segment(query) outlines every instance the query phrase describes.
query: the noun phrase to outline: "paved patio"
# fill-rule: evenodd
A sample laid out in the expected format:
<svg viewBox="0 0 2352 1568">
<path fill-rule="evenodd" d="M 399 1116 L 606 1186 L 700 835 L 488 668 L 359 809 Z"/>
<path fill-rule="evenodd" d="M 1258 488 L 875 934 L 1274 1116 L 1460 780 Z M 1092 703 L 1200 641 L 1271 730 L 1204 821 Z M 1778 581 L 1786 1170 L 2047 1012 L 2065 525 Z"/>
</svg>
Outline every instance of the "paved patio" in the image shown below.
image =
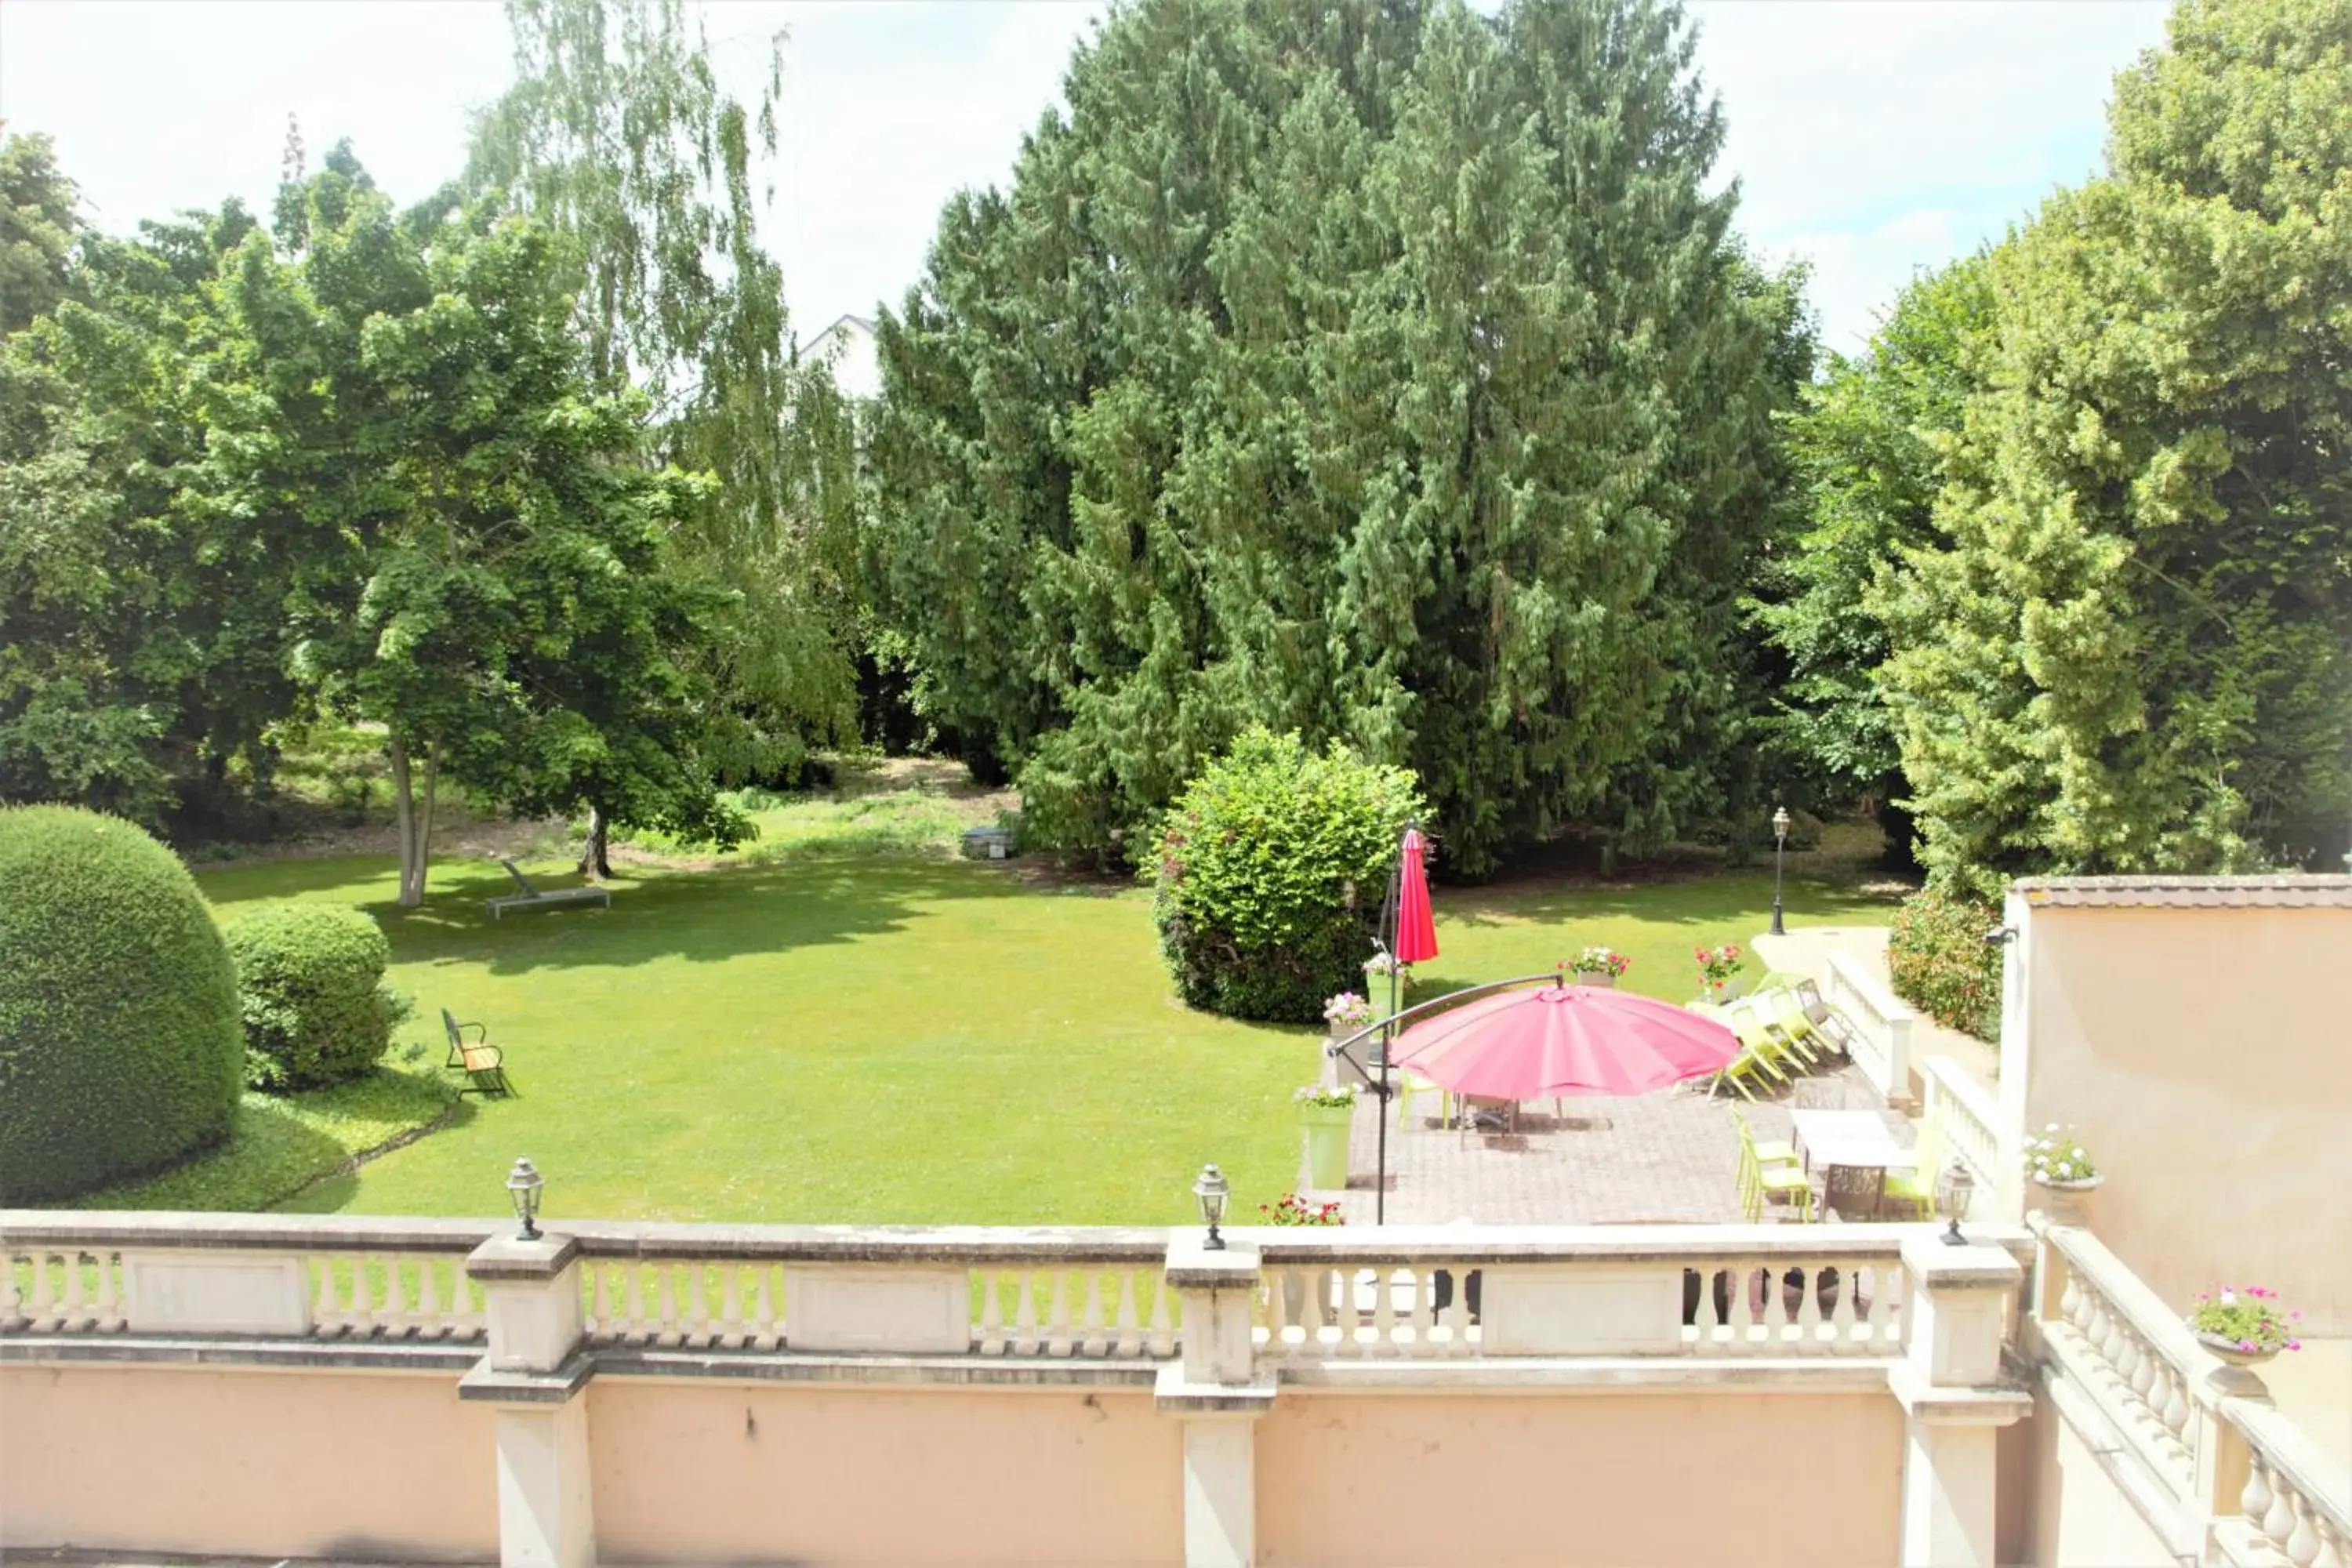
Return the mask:
<svg viewBox="0 0 2352 1568">
<path fill-rule="evenodd" d="M 1748 1104 L 1731 1095 L 1717 1100 L 1688 1087 L 1633 1099 L 1585 1098 L 1521 1106 L 1517 1132 L 1460 1132 L 1439 1123 L 1436 1096 L 1415 1097 L 1409 1124 L 1400 1128 L 1392 1104 L 1389 1130 L 1387 1219 L 1394 1224 L 1575 1224 L 1737 1222 L 1742 1219 L 1736 1190 L 1739 1144 L 1733 1108 L 1743 1110 L 1759 1139 L 1788 1138 L 1792 1094 Z M 1350 1187 L 1344 1193 L 1313 1192 L 1310 1196 L 1339 1199 L 1349 1224 L 1371 1222 L 1378 1130 L 1374 1096 L 1360 1097 L 1352 1131 Z M 1806 1082 L 1808 1097 L 1840 1101 L 1845 1109 L 1878 1109 L 1901 1142 L 1911 1142 L 1911 1129 L 1898 1114 L 1885 1110 L 1858 1068 L 1842 1066 Z"/>
</svg>

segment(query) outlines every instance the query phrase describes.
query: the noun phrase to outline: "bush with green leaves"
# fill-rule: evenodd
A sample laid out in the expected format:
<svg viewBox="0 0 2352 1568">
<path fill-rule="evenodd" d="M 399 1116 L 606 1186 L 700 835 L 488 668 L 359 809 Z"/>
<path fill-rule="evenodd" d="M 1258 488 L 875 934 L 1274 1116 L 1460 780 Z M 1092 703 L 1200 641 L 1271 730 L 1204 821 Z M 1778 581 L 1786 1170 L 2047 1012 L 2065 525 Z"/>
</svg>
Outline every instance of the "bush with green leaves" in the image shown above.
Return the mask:
<svg viewBox="0 0 2352 1568">
<path fill-rule="evenodd" d="M 243 1052 L 234 968 L 206 903 L 183 862 L 149 835 L 127 822 L 72 806 L 0 807 L 0 1204 L 30 1204 L 68 1198 L 114 1178 L 158 1167 L 226 1136 L 242 1089 Z"/>
<path fill-rule="evenodd" d="M 1895 994 L 1946 1025 L 1993 1044 L 2000 1038 L 2004 947 L 1985 941 L 1988 932 L 2000 924 L 1999 910 L 1988 903 L 1930 889 L 1909 898 L 1896 914 L 1889 939 L 1889 971 Z"/>
<path fill-rule="evenodd" d="M 1423 807 L 1413 777 L 1402 768 L 1369 763 L 1337 742 L 1318 754 L 1297 736 L 1254 729 L 1186 787 L 1163 820 L 1157 848 L 1154 912 L 1164 952 L 1186 1003 L 1231 1016 L 1281 1022 L 1316 1023 L 1333 992 L 1360 985 L 1361 965 L 1371 948 L 1403 827 Z"/>
<path fill-rule="evenodd" d="M 278 1092 L 320 1088 L 372 1072 L 387 1047 L 392 1029 L 409 1013 L 408 1001 L 383 983 L 391 948 L 373 919 L 355 909 L 288 900 L 262 906 L 238 918 L 226 934 L 236 973 L 244 1029 L 247 1081 L 256 1089 Z"/>
</svg>

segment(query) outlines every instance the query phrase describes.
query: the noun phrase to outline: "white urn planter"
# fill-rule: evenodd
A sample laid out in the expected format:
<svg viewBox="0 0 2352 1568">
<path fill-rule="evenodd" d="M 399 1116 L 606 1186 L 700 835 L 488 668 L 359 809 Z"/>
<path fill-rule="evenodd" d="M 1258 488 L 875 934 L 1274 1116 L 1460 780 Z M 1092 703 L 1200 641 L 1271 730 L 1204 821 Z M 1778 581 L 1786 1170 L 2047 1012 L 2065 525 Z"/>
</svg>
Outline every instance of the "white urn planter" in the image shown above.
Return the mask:
<svg viewBox="0 0 2352 1568">
<path fill-rule="evenodd" d="M 2042 1196 L 2041 1205 L 2053 1223 L 2075 1227 L 2087 1226 L 2091 1195 L 2104 1184 L 2104 1174 L 2069 1180 L 2032 1179 Z"/>
<path fill-rule="evenodd" d="M 2200 1345 L 2220 1359 L 2230 1364 L 2240 1367 L 2253 1367 L 2273 1359 L 2278 1352 L 2274 1350 L 2243 1351 L 2238 1342 L 2201 1330 L 2194 1331 L 2194 1336 Z"/>
<path fill-rule="evenodd" d="M 1575 974 L 1576 983 L 1582 985 L 1613 989 L 1617 986 L 1617 975 L 1605 970 L 1598 971 L 1578 971 Z"/>
</svg>

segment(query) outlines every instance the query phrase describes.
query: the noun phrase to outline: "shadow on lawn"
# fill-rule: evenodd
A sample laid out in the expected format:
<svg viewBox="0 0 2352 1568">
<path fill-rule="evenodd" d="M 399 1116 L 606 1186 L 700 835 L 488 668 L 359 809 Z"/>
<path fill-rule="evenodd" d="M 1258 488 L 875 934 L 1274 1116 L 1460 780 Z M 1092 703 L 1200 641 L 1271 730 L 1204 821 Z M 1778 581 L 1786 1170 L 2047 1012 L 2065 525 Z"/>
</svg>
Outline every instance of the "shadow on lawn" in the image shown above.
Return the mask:
<svg viewBox="0 0 2352 1568">
<path fill-rule="evenodd" d="M 1001 875 L 961 863 L 870 856 L 810 857 L 772 865 L 689 872 L 657 872 L 614 879 L 612 907 L 512 910 L 494 921 L 482 900 L 511 889 L 502 870 L 468 866 L 438 869 L 425 907 L 403 912 L 389 900 L 362 905 L 379 919 L 403 961 L 463 960 L 486 963 L 491 974 L 506 975 L 549 968 L 635 965 L 672 957 L 703 963 L 847 941 L 901 930 L 928 905 L 961 900 L 1051 897 Z M 576 878 L 533 878 L 543 886 L 576 885 Z"/>
</svg>

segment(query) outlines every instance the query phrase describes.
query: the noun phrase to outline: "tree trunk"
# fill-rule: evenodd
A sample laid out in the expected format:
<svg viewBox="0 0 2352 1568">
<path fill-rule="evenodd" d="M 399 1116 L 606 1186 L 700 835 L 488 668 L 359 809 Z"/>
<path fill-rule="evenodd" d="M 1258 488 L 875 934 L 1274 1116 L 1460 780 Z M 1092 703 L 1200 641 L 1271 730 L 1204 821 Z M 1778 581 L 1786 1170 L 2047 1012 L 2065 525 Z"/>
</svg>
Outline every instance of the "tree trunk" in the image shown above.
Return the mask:
<svg viewBox="0 0 2352 1568">
<path fill-rule="evenodd" d="M 424 773 L 422 803 L 416 799 L 414 773 L 404 742 L 396 736 L 389 742 L 389 757 L 394 786 L 399 859 L 398 907 L 404 909 L 419 908 L 424 898 L 437 776 L 437 744 L 428 746 Z"/>
<path fill-rule="evenodd" d="M 577 868 L 579 874 L 584 878 L 595 880 L 609 879 L 612 875 L 608 856 L 608 821 L 599 806 L 592 802 L 590 805 L 586 842 Z"/>
</svg>

